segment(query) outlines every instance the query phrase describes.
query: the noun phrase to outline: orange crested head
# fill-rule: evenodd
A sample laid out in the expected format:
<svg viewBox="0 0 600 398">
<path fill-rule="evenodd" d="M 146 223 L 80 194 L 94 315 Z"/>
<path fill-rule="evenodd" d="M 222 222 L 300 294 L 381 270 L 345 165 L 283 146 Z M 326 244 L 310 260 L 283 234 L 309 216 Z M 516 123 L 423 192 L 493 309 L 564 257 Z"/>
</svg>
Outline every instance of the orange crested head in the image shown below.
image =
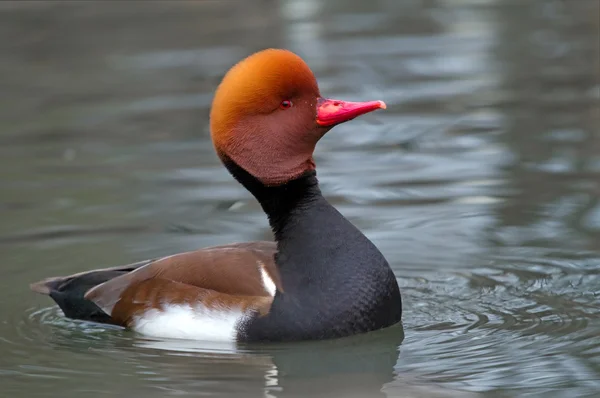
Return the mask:
<svg viewBox="0 0 600 398">
<path fill-rule="evenodd" d="M 355 103 L 321 98 L 316 80 L 310 68 L 299 56 L 287 50 L 267 49 L 249 56 L 231 68 L 227 73 L 215 93 L 210 114 L 211 135 L 216 151 L 224 162 L 233 162 L 265 185 L 280 185 L 314 169 L 313 153 L 316 143 L 333 126 L 368 112 L 386 107 L 382 101 Z"/>
</svg>

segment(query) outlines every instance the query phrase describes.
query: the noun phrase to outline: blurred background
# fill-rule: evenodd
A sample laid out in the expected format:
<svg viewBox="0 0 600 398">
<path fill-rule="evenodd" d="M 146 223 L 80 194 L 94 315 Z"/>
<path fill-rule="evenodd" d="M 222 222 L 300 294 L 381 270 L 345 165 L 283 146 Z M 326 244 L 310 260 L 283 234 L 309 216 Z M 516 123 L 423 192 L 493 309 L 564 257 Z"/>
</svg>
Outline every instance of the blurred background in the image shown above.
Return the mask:
<svg viewBox="0 0 600 398">
<path fill-rule="evenodd" d="M 596 0 L 202 0 L 149 2 L 0 1 L 0 397 L 206 396 L 241 397 L 468 397 L 593 397 L 600 388 L 600 2 Z M 208 113 L 213 91 L 228 68 L 241 58 L 265 47 L 285 47 L 301 54 L 316 74 L 324 96 L 350 100 L 384 99 L 389 108 L 335 128 L 321 142 L 315 154 L 323 191 L 333 204 L 372 239 L 387 257 L 398 278 L 404 301 L 403 327 L 340 341 L 231 349 L 144 339 L 126 331 L 66 320 L 49 299 L 29 292 L 28 283 L 41 279 L 234 241 L 272 239 L 267 222 L 255 200 L 229 176 L 214 154 L 208 132 Z"/>
</svg>

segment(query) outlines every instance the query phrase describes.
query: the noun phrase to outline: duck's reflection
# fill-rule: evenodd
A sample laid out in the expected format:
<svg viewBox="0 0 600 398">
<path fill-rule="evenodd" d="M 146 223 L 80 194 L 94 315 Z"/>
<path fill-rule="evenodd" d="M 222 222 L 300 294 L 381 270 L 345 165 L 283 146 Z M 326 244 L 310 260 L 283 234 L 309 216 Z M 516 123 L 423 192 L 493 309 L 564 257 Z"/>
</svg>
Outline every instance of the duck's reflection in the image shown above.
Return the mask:
<svg viewBox="0 0 600 398">
<path fill-rule="evenodd" d="M 255 397 L 386 397 L 381 388 L 393 380 L 400 345 L 404 337 L 402 325 L 397 325 L 384 330 L 337 340 L 270 345 L 252 345 L 233 348 L 229 346 L 202 345 L 198 342 L 180 341 L 158 341 L 138 340 L 135 345 L 144 349 L 137 350 L 140 369 L 140 373 L 147 375 L 160 389 L 182 394 L 200 395 L 213 393 L 226 396 Z"/>
</svg>

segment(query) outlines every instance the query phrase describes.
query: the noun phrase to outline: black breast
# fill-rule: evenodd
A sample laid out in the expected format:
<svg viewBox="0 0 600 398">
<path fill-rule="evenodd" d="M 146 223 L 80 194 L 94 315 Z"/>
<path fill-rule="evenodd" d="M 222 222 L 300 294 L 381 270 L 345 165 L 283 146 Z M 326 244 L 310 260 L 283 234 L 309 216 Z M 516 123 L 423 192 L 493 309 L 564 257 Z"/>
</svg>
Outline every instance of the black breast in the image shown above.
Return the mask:
<svg viewBox="0 0 600 398">
<path fill-rule="evenodd" d="M 321 194 L 314 171 L 281 187 L 265 187 L 255 181 L 246 181 L 268 215 L 278 246 L 276 261 L 280 270 L 284 293 L 277 293 L 268 315 L 253 317 L 240 326 L 239 339 L 243 341 L 267 341 L 312 340 L 347 336 L 379 329 L 392 325 L 400 321 L 402 309 L 400 293 L 396 279 L 386 260 L 374 244 L 327 202 Z"/>
</svg>

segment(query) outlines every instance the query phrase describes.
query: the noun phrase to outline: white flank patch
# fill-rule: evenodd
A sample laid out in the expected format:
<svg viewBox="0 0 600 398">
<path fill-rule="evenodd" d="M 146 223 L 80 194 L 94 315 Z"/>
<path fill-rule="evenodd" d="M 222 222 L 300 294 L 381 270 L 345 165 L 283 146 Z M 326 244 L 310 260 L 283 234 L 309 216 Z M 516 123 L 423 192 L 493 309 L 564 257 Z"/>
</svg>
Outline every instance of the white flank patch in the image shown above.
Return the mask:
<svg viewBox="0 0 600 398">
<path fill-rule="evenodd" d="M 258 263 L 260 272 L 263 285 L 265 289 L 271 296 L 275 296 L 276 290 L 276 286 L 274 282 L 268 273 L 265 269 L 265 267 L 263 263 L 259 261 Z"/>
<path fill-rule="evenodd" d="M 225 342 L 235 342 L 237 335 L 236 326 L 247 316 L 239 309 L 208 309 L 201 306 L 177 305 L 166 305 L 163 310 L 153 309 L 136 318 L 132 327 L 136 332 L 149 336 L 164 338 Z"/>
</svg>

